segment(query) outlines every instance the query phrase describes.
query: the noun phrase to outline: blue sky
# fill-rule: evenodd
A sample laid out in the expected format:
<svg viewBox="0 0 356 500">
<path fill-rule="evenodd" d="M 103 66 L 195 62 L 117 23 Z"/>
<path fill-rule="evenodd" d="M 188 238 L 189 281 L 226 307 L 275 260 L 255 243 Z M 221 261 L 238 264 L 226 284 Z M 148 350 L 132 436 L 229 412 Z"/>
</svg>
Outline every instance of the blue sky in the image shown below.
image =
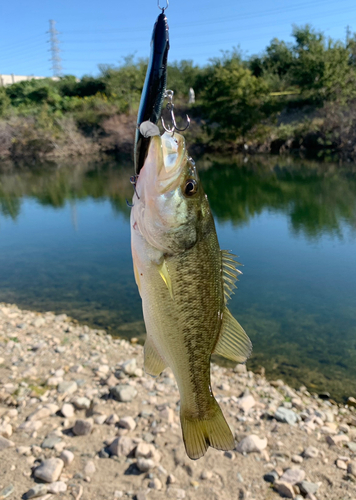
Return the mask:
<svg viewBox="0 0 356 500">
<path fill-rule="evenodd" d="M 153 25 L 158 14 L 157 0 L 107 0 L 102 2 L 90 0 L 16 0 L 0 2 L 0 74 L 52 75 L 48 39 L 49 19 L 54 19 L 59 33 L 63 72 L 80 77 L 84 74 L 98 74 L 98 64 L 120 64 L 125 56 L 133 54 L 137 57 L 148 57 L 150 39 Z M 198 64 L 205 64 L 210 57 L 218 56 L 221 50 L 229 50 L 238 44 L 245 54 L 249 55 L 261 52 L 273 37 L 289 41 L 293 23 L 300 25 L 309 23 L 332 38 L 344 39 L 346 25 L 356 32 L 356 0 L 295 0 L 251 0 L 244 2 L 233 0 L 171 0 L 166 13 L 169 22 L 171 46 L 169 61 L 191 59 Z"/>
</svg>

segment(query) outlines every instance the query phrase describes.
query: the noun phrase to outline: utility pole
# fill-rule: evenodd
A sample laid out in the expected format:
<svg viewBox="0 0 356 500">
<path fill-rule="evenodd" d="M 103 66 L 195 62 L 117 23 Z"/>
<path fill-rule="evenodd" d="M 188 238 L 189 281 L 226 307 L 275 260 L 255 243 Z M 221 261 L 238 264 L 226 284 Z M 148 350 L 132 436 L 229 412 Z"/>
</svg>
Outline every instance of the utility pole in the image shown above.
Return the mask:
<svg viewBox="0 0 356 500">
<path fill-rule="evenodd" d="M 62 72 L 62 68 L 61 61 L 59 44 L 60 42 L 57 35 L 59 34 L 55 27 L 56 21 L 50 19 L 50 28 L 48 33 L 50 34 L 50 50 L 52 54 L 50 61 L 52 61 L 52 66 L 53 76 L 57 77 L 61 76 Z"/>
</svg>

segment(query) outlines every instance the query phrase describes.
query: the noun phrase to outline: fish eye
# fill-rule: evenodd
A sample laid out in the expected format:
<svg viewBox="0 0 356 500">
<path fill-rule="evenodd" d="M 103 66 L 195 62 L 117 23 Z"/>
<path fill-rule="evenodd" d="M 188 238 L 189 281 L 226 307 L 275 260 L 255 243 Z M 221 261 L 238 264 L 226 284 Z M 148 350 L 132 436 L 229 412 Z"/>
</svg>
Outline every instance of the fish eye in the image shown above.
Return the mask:
<svg viewBox="0 0 356 500">
<path fill-rule="evenodd" d="M 187 196 L 192 196 L 196 193 L 198 189 L 198 185 L 196 181 L 193 179 L 188 179 L 185 184 L 184 190 L 184 194 Z"/>
</svg>

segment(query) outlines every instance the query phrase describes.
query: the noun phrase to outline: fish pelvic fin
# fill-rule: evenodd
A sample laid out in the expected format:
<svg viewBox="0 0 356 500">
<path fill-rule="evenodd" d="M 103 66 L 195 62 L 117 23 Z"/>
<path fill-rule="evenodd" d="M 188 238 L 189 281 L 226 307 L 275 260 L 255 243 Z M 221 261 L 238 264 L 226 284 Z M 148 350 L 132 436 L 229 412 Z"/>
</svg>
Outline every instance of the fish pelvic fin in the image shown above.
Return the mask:
<svg viewBox="0 0 356 500">
<path fill-rule="evenodd" d="M 213 353 L 224 357 L 238 363 L 245 363 L 252 351 L 252 344 L 249 338 L 243 328 L 231 314 L 226 306 L 223 313 L 223 319 L 218 342 L 214 349 Z"/>
<path fill-rule="evenodd" d="M 146 373 L 152 376 L 157 376 L 161 374 L 167 365 L 159 354 L 152 340 L 147 336 L 144 346 L 144 369 Z"/>
<path fill-rule="evenodd" d="M 234 438 L 230 429 L 216 400 L 214 399 L 212 414 L 203 419 L 192 418 L 182 409 L 180 417 L 184 444 L 188 457 L 194 461 L 204 456 L 209 446 L 219 450 L 232 450 L 235 446 Z"/>
</svg>

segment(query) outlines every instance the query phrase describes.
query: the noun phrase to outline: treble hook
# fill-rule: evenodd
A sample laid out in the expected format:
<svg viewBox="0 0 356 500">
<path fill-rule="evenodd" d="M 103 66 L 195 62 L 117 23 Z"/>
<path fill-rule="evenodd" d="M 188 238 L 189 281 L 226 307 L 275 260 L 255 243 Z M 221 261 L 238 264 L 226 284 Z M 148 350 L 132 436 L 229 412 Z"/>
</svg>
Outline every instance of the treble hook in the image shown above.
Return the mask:
<svg viewBox="0 0 356 500">
<path fill-rule="evenodd" d="M 188 115 L 186 115 L 187 123 L 186 127 L 182 129 L 178 128 L 175 117 L 174 112 L 174 108 L 173 99 L 174 91 L 170 90 L 167 90 L 165 94 L 165 98 L 167 98 L 169 102 L 167 103 L 166 108 L 170 113 L 171 118 L 173 126 L 171 128 L 166 126 L 166 125 L 162 116 L 161 118 L 162 126 L 167 133 L 172 133 L 173 136 L 176 130 L 180 132 L 182 132 L 188 129 L 190 125 L 190 119 Z"/>
<path fill-rule="evenodd" d="M 160 0 L 157 0 L 158 9 L 159 8 L 162 12 L 163 14 L 164 12 L 168 7 L 169 5 L 169 0 L 166 0 L 166 7 L 161 7 L 160 4 Z"/>
</svg>

